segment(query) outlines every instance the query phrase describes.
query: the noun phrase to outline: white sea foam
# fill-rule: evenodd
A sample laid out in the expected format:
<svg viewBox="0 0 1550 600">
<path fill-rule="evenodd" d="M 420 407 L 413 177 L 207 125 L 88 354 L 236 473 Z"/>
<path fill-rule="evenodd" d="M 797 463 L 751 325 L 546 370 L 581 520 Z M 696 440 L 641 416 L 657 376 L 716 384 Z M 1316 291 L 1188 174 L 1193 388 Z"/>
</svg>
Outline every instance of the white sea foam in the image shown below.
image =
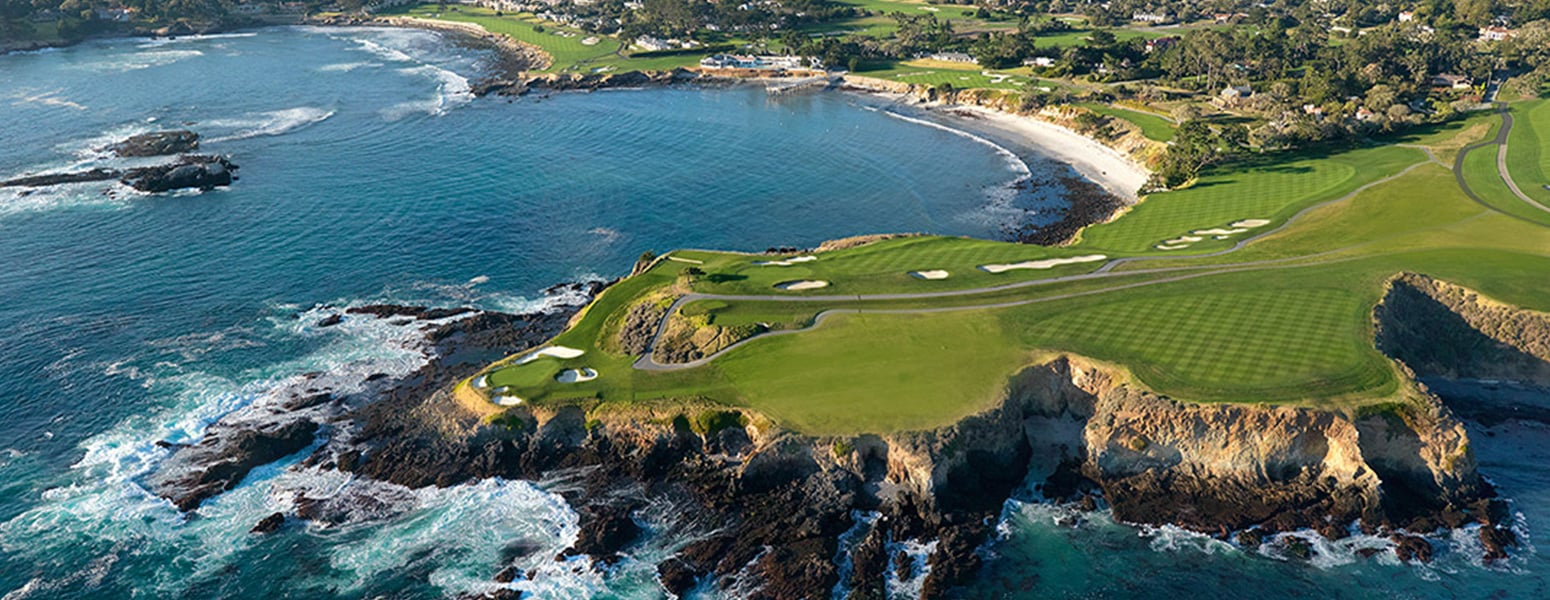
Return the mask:
<svg viewBox="0 0 1550 600">
<path fill-rule="evenodd" d="M 318 71 L 325 72 L 349 72 L 357 69 L 378 67 L 382 66 L 382 63 L 374 62 L 351 62 L 347 63 L 341 63 L 326 65 L 318 68 Z"/>
<path fill-rule="evenodd" d="M 74 65 L 75 68 L 100 72 L 119 72 L 144 69 L 172 64 L 187 59 L 203 56 L 203 51 L 191 49 L 165 49 L 154 48 L 136 52 L 124 52 L 103 60 Z"/>
<path fill-rule="evenodd" d="M 470 102 L 474 98 L 469 80 L 447 69 L 434 65 L 424 64 L 419 66 L 399 69 L 400 73 L 422 76 L 437 82 L 436 96 L 428 100 L 401 103 L 383 110 L 382 115 L 389 120 L 396 120 L 418 113 L 440 116 L 457 107 Z"/>
<path fill-rule="evenodd" d="M 275 136 L 284 134 L 302 127 L 324 121 L 334 115 L 334 111 L 320 108 L 303 106 L 288 109 L 266 112 L 239 119 L 218 119 L 204 123 L 206 127 L 226 128 L 236 130 L 228 135 L 209 139 L 208 142 L 214 143 L 246 139 L 262 136 Z"/>
<path fill-rule="evenodd" d="M 886 546 L 886 552 L 890 558 L 887 570 L 887 578 L 885 584 L 886 595 L 890 598 L 920 598 L 925 578 L 931 570 L 927 561 L 938 545 L 936 539 L 925 544 L 914 539 L 901 542 L 890 541 Z M 911 578 L 907 580 L 899 580 L 897 560 L 901 552 L 913 564 L 910 570 Z"/>
<path fill-rule="evenodd" d="M 15 215 L 66 209 L 116 210 L 127 208 L 135 197 L 144 195 L 130 187 L 114 183 L 88 183 L 68 184 L 35 188 L 0 188 L 0 218 Z"/>
<path fill-rule="evenodd" d="M 881 513 L 874 511 L 851 510 L 851 518 L 855 523 L 838 538 L 838 548 L 835 560 L 838 572 L 838 580 L 832 589 L 830 594 L 831 600 L 846 600 L 851 590 L 847 585 L 854 568 L 853 558 L 850 552 L 859 544 L 870 529 L 881 517 Z"/>
</svg>

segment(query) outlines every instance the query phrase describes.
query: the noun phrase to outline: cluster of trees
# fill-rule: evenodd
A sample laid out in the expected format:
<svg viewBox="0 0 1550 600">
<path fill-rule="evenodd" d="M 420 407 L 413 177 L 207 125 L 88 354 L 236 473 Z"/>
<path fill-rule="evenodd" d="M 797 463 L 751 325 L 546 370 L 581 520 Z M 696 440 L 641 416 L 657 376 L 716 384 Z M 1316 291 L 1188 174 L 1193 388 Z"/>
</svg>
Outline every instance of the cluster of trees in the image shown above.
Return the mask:
<svg viewBox="0 0 1550 600">
<path fill-rule="evenodd" d="M 1170 189 L 1181 185 L 1197 177 L 1205 168 L 1243 153 L 1251 140 L 1247 127 L 1241 124 L 1226 124 L 1213 126 L 1202 120 L 1195 119 L 1183 122 L 1179 127 L 1172 142 L 1157 163 L 1149 180 L 1142 189 L 1143 193 Z"/>
</svg>

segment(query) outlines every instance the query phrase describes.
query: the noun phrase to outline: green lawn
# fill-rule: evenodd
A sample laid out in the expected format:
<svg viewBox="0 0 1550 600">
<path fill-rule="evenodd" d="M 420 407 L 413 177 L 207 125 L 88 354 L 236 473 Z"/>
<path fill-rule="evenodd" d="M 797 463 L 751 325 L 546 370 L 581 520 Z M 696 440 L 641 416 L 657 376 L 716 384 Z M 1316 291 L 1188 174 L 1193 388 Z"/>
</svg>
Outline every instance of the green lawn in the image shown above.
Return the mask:
<svg viewBox="0 0 1550 600">
<path fill-rule="evenodd" d="M 1166 142 L 1172 139 L 1176 130 L 1175 124 L 1169 120 L 1155 114 L 1098 103 L 1083 103 L 1082 106 L 1096 113 L 1130 122 L 1140 128 L 1143 135 L 1150 139 L 1161 142 Z"/>
<path fill-rule="evenodd" d="M 874 67 L 858 71 L 858 75 L 938 87 L 949 85 L 957 89 L 973 88 L 1019 90 L 1035 79 L 1029 76 L 1002 71 L 991 71 L 975 65 L 949 63 L 927 60 L 913 60 L 883 64 L 882 68 Z"/>
<path fill-rule="evenodd" d="M 443 13 L 436 5 L 422 5 L 383 14 L 392 14 L 477 24 L 490 32 L 506 35 L 519 41 L 539 46 L 552 56 L 553 64 L 545 72 L 569 71 L 590 68 L 593 61 L 612 56 L 616 65 L 619 58 L 613 55 L 620 47 L 620 42 L 612 37 L 600 36 L 539 19 L 530 13 L 512 13 L 497 17 L 492 9 L 470 6 L 456 6 Z M 582 42 L 591 37 L 600 38 L 594 46 Z M 535 31 L 535 26 L 540 27 L 545 31 Z"/>
<path fill-rule="evenodd" d="M 1007 378 L 1028 360 L 995 316 L 975 310 L 944 317 L 917 315 L 834 315 L 815 331 L 757 340 L 728 354 L 719 366 L 742 395 L 742 403 L 799 430 L 821 434 L 856 434 L 868 431 L 921 429 L 940 426 L 987 407 L 1005 387 Z"/>
<path fill-rule="evenodd" d="M 753 295 L 779 293 L 773 288 L 776 283 L 794 280 L 822 280 L 832 282 L 828 288 L 803 293 L 785 292 L 794 295 L 842 295 L 904 293 L 977 288 L 1026 280 L 1091 271 L 1102 265 L 1101 261 L 1065 265 L 1044 269 L 1021 269 L 992 274 L 978 268 L 984 265 L 1017 263 L 1022 261 L 1087 255 L 1078 250 L 972 239 L 933 236 L 900 238 L 840 251 L 815 254 L 817 261 L 792 263 L 788 266 L 755 264 L 774 260 L 779 257 L 680 251 L 673 256 L 706 261 L 700 268 L 708 274 L 695 283 L 694 291 L 728 295 Z M 909 273 L 926 270 L 946 270 L 950 276 L 941 280 L 922 280 Z"/>
<path fill-rule="evenodd" d="M 997 402 L 1017 370 L 1052 352 L 1069 352 L 1124 366 L 1144 387 L 1185 401 L 1300 403 L 1346 408 L 1395 400 L 1405 377 L 1373 345 L 1373 310 L 1388 279 L 1401 272 L 1418 272 L 1470 287 L 1489 297 L 1539 311 L 1550 309 L 1550 227 L 1475 204 L 1456 184 L 1453 173 L 1412 148 L 1381 146 L 1330 154 L 1297 156 L 1212 174 L 1190 189 L 1153 196 L 1113 223 L 1091 228 L 1076 246 L 1046 248 L 946 237 L 902 238 L 816 255 L 816 260 L 783 266 L 753 265 L 770 257 L 690 250 L 671 255 L 700 264 L 667 260 L 610 288 L 554 343 L 586 350 L 582 357 L 497 368 L 490 380 L 533 402 L 655 403 L 694 400 L 749 408 L 804 433 L 846 435 L 944 426 Z M 635 370 L 632 357 L 610 352 L 625 312 L 642 298 L 691 285 L 695 291 L 725 296 L 687 305 L 684 313 L 717 325 L 764 323 L 794 332 L 753 339 L 698 367 L 663 373 Z M 1161 239 L 1246 218 L 1272 219 L 1271 229 L 1299 211 L 1321 203 L 1284 229 L 1231 254 L 1194 260 L 1152 248 Z M 1152 257 L 1107 274 L 1093 272 L 1102 262 L 992 275 L 976 268 L 983 264 L 1091 253 Z M 1505 211 L 1512 204 L 1494 170 L 1494 145 L 1469 153 L 1465 170 L 1472 188 Z M 1441 149 L 1482 133 L 1481 120 L 1471 120 L 1405 139 Z M 770 287 L 780 281 L 811 278 L 833 282 L 825 290 L 783 294 Z M 598 369 L 598 381 L 560 385 L 553 377 L 562 368 Z M 921 269 L 948 269 L 945 281 L 923 281 L 906 274 Z M 1188 250 L 1196 254 L 1229 246 L 1238 238 L 1203 241 Z M 897 294 L 972 289 L 970 294 L 926 296 Z M 724 297 L 739 295 L 807 297 L 802 301 Z M 692 266 L 705 272 L 693 282 L 680 274 Z M 982 288 L 1004 282 L 1033 285 Z"/>
<path fill-rule="evenodd" d="M 1256 230 L 1226 236 L 1194 235 L 1195 231 L 1223 228 L 1232 230 L 1231 224 L 1240 220 L 1255 219 L 1272 221 L 1258 230 L 1274 227 L 1303 208 L 1318 202 L 1338 198 L 1362 185 L 1398 171 L 1425 158 L 1419 150 L 1389 146 L 1352 151 L 1333 157 L 1323 156 L 1207 174 L 1191 187 L 1181 190 L 1150 195 L 1124 217 L 1111 223 L 1091 227 L 1083 233 L 1080 247 L 1120 254 L 1158 253 L 1157 246 L 1169 240 L 1187 236 L 1204 238 L 1182 249 L 1167 251 L 1182 254 L 1210 252 L 1228 248 L 1244 237 L 1254 235 Z"/>
<path fill-rule="evenodd" d="M 1513 130 L 1509 133 L 1507 167 L 1515 182 L 1524 193 L 1542 204 L 1550 206 L 1550 190 L 1545 187 L 1550 184 L 1550 150 L 1550 100 L 1538 100 L 1515 107 L 1513 111 L 1515 121 Z M 1550 213 L 1539 212 L 1545 219 L 1550 219 Z"/>
</svg>

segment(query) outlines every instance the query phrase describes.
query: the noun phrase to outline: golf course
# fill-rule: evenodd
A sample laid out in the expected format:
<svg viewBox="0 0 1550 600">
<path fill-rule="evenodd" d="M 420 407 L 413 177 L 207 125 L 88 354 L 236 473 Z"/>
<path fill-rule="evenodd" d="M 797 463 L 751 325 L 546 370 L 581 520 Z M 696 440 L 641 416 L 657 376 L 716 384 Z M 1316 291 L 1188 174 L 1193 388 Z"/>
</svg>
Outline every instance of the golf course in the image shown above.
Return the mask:
<svg viewBox="0 0 1550 600">
<path fill-rule="evenodd" d="M 1495 301 L 1535 311 L 1550 311 L 1550 148 L 1550 100 L 1510 103 L 1429 129 L 1354 147 L 1269 156 L 1208 172 L 1184 189 L 1149 195 L 1117 219 L 1087 228 L 1069 246 L 1051 247 L 934 236 L 883 236 L 782 255 L 685 250 L 643 257 L 636 274 L 608 288 L 556 338 L 535 352 L 506 359 L 459 385 L 458 394 L 503 406 L 579 404 L 588 408 L 691 401 L 751 409 L 790 429 L 810 435 L 858 435 L 940 427 L 994 405 L 1018 370 L 1067 353 L 1112 366 L 1138 386 L 1186 402 L 1287 404 L 1354 410 L 1391 403 L 1413 384 L 1401 366 L 1375 348 L 1375 311 L 1393 277 L 1411 272 L 1459 285 Z"/>
</svg>

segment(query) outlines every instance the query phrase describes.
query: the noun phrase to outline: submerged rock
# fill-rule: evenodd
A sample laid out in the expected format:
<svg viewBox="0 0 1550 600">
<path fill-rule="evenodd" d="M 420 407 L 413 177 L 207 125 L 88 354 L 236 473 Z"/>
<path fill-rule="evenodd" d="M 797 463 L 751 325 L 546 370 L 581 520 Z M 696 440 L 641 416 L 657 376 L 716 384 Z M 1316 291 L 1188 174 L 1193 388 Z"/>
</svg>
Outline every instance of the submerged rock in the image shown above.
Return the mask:
<svg viewBox="0 0 1550 600">
<path fill-rule="evenodd" d="M 199 134 L 186 130 L 175 130 L 148 133 L 136 135 L 109 147 L 109 150 L 122 157 L 144 157 L 174 155 L 193 151 L 199 147 Z"/>
<path fill-rule="evenodd" d="M 275 512 L 261 520 L 250 530 L 250 533 L 257 534 L 263 534 L 272 533 L 279 530 L 285 521 L 285 515 L 279 512 Z"/>
</svg>

